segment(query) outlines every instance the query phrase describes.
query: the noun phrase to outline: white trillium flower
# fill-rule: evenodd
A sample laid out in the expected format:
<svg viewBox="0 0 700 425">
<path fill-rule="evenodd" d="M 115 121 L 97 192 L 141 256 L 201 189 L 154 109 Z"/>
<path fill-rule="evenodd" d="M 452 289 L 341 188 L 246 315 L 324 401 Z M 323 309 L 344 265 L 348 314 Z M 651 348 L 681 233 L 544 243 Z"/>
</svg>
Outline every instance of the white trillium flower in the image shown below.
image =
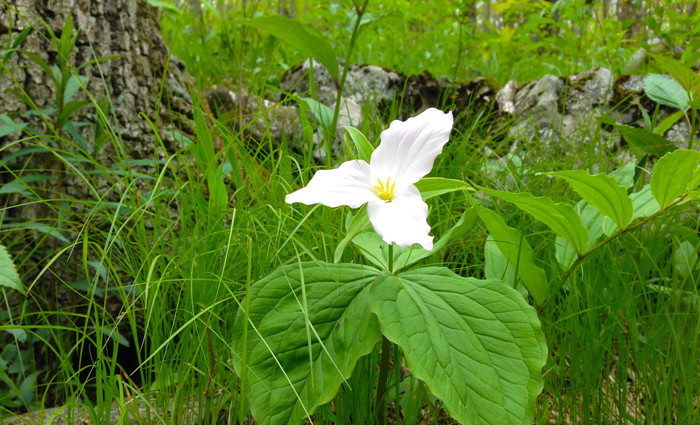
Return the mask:
<svg viewBox="0 0 700 425">
<path fill-rule="evenodd" d="M 427 250 L 432 250 L 434 237 L 429 236 L 430 227 L 427 222 L 428 208 L 415 184 L 431 171 L 435 159 L 447 142 L 453 125 L 452 112 L 445 113 L 435 108 L 431 108 L 405 122 L 396 120 L 380 135 L 381 143 L 372 154 L 369 165 L 365 160 L 346 161 L 334 170 L 318 170 L 307 186 L 286 196 L 286 203 L 298 202 L 308 205 L 319 203 L 331 207 L 346 206 L 358 208 L 367 203 L 368 217 L 375 230 L 387 243 L 405 247 L 417 243 Z"/>
</svg>

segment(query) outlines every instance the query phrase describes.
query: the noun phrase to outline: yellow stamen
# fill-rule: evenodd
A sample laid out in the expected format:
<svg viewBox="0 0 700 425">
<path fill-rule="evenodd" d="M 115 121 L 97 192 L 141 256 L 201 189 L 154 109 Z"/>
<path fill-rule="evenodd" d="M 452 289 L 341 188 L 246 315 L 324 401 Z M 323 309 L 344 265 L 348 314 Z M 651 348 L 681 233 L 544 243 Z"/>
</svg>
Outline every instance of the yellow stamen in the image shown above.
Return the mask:
<svg viewBox="0 0 700 425">
<path fill-rule="evenodd" d="M 391 177 L 386 179 L 386 185 L 382 183 L 381 179 L 377 179 L 378 183 L 378 186 L 374 186 L 378 191 L 378 195 L 380 199 L 390 202 L 393 200 L 395 193 L 395 183 L 390 183 Z"/>
</svg>

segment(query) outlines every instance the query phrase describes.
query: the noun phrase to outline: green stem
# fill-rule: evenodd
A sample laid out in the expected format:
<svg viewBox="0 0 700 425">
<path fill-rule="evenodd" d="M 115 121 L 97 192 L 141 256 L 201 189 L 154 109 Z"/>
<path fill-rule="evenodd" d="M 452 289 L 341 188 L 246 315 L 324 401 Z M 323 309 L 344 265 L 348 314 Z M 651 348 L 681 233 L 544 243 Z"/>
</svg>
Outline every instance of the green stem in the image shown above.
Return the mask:
<svg viewBox="0 0 700 425">
<path fill-rule="evenodd" d="M 385 408 L 386 404 L 385 395 L 387 384 L 389 367 L 391 346 L 391 342 L 383 335 L 382 340 L 381 356 L 380 365 L 380 370 L 377 393 L 377 425 L 384 425 L 385 421 Z"/>
<path fill-rule="evenodd" d="M 335 138 L 335 133 L 340 111 L 342 94 L 350 64 L 351 55 L 358 35 L 362 16 L 368 6 L 369 0 L 364 0 L 359 9 L 356 8 L 357 18 L 353 30 L 349 47 L 345 59 L 342 76 L 338 86 L 338 91 L 332 123 L 328 130 L 325 138 L 326 160 L 326 168 L 332 168 L 331 153 L 332 140 Z"/>
<path fill-rule="evenodd" d="M 657 217 L 665 213 L 672 208 L 684 201 L 688 194 L 686 194 L 677 200 L 669 205 L 665 208 L 634 224 L 618 231 L 612 235 L 595 245 L 583 253 L 578 255 L 578 257 L 574 263 L 567 269 L 555 288 L 550 294 L 550 295 L 538 308 L 540 314 L 548 304 L 561 289 L 575 269 L 593 252 L 618 238 L 624 234 L 646 224 Z"/>
<path fill-rule="evenodd" d="M 388 245 L 390 246 L 388 247 L 389 251 L 389 257 L 388 264 L 389 272 L 393 274 L 394 272 L 393 262 L 394 258 L 393 253 L 393 243 Z"/>
<path fill-rule="evenodd" d="M 689 133 L 687 149 L 690 150 L 692 149 L 693 141 L 693 127 L 687 113 L 683 110 L 684 117 L 686 121 L 688 128 Z"/>
</svg>

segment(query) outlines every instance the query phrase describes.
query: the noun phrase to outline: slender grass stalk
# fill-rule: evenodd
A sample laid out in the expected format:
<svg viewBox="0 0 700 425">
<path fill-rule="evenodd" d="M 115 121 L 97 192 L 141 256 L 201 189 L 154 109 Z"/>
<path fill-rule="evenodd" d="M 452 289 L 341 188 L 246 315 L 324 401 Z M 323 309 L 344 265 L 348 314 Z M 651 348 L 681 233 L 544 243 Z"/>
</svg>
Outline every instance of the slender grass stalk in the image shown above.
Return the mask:
<svg viewBox="0 0 700 425">
<path fill-rule="evenodd" d="M 330 127 L 324 139 L 326 152 L 326 168 L 333 168 L 332 153 L 331 149 L 339 116 L 343 91 L 350 66 L 350 61 L 359 31 L 362 17 L 369 3 L 369 0 L 364 0 L 360 7 L 356 7 L 356 11 L 357 15 L 350 42 L 345 59 L 342 76 L 337 88 L 337 95 L 333 119 Z"/>
<path fill-rule="evenodd" d="M 377 424 L 380 425 L 384 425 L 385 421 L 386 393 L 387 383 L 390 365 L 391 351 L 391 342 L 384 336 L 382 336 L 381 356 L 380 365 L 380 372 L 378 382 L 376 406 Z"/>
</svg>

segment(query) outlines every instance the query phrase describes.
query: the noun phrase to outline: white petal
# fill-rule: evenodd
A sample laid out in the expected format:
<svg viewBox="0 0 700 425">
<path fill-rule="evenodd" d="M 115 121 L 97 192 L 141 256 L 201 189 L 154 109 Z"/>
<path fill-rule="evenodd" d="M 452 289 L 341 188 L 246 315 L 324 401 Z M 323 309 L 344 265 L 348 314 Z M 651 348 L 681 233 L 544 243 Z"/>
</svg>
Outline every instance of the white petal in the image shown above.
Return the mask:
<svg viewBox="0 0 700 425">
<path fill-rule="evenodd" d="M 307 186 L 286 196 L 285 201 L 290 204 L 297 202 L 309 205 L 319 203 L 331 207 L 337 207 L 343 205 L 358 208 L 372 199 L 377 199 L 376 191 L 370 183 L 370 169 L 369 164 L 362 160 L 354 160 L 343 163 L 339 168 L 331 170 L 320 170 L 313 177 Z"/>
<path fill-rule="evenodd" d="M 428 235 L 430 227 L 427 222 L 428 206 L 422 199 L 420 193 L 416 187 L 412 185 L 407 187 L 394 198 L 392 202 L 385 202 L 376 198 L 368 203 L 368 216 L 376 232 L 388 243 L 394 243 L 402 247 L 408 247 L 415 243 L 419 244 L 427 250 L 431 250 L 433 246 L 433 237 Z"/>
<path fill-rule="evenodd" d="M 449 139 L 449 135 L 453 124 L 453 117 L 451 112 L 446 113 L 431 107 L 419 115 L 404 122 L 396 120 L 391 123 L 388 129 L 381 133 L 381 143 L 373 153 L 370 162 L 372 169 L 372 181 L 380 180 L 385 181 L 389 176 L 400 188 L 417 182 L 430 172 L 435 159 Z"/>
</svg>

